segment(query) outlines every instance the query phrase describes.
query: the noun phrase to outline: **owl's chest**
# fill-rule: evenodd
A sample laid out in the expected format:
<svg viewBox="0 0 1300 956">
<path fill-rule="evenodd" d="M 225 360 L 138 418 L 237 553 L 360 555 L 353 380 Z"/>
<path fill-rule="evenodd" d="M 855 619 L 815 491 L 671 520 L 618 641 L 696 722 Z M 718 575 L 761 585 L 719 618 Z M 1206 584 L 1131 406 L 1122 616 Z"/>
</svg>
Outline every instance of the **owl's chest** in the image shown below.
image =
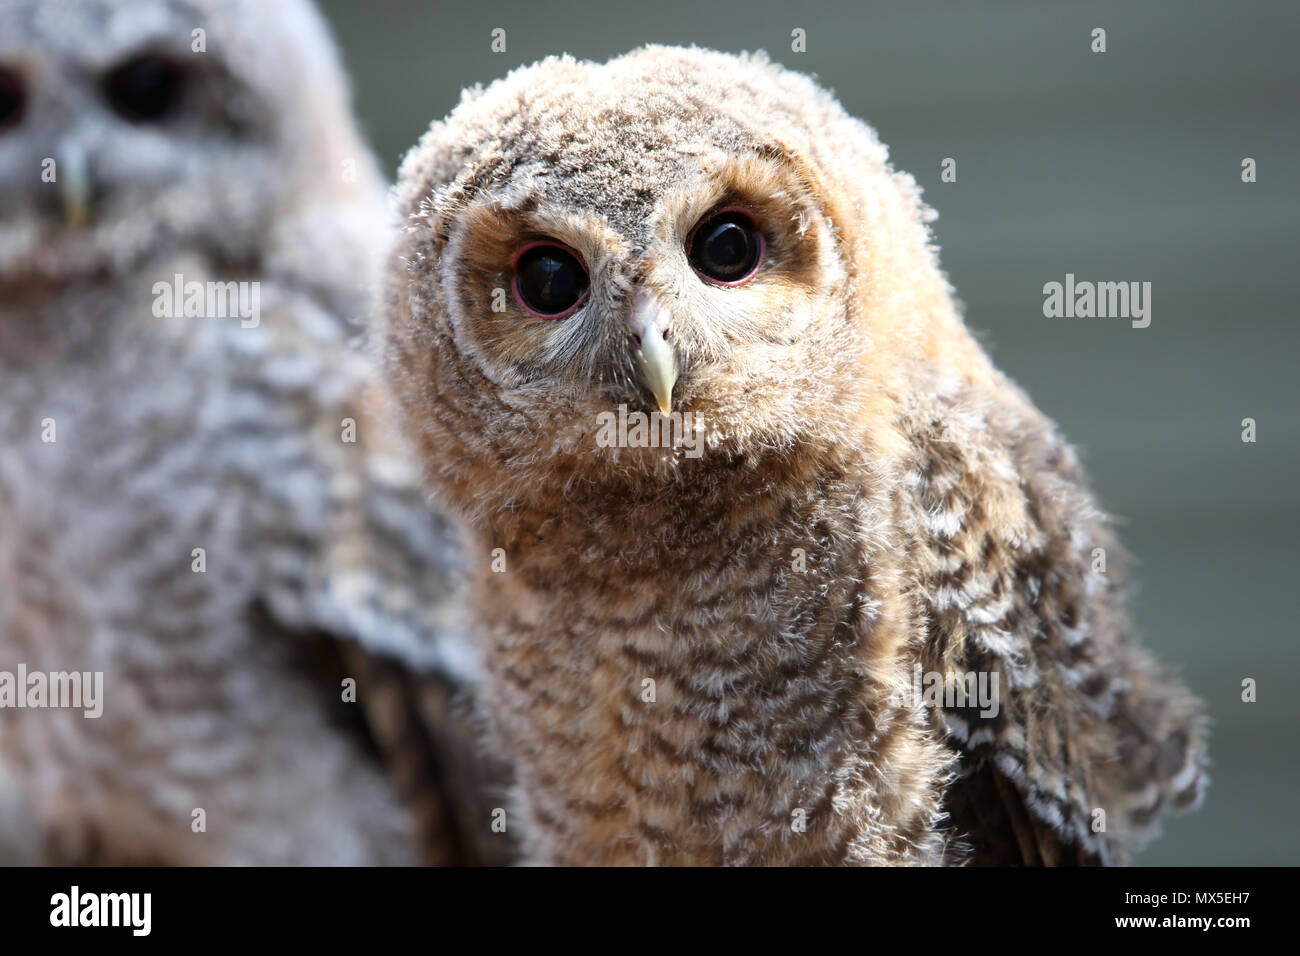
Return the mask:
<svg viewBox="0 0 1300 956">
<path fill-rule="evenodd" d="M 57 656 L 76 649 L 83 656 L 111 643 L 107 635 L 152 633 L 156 622 L 189 620 L 193 628 L 198 613 L 218 613 L 213 570 L 234 568 L 241 518 L 227 500 L 219 440 L 223 382 L 203 360 L 210 343 L 203 330 L 159 329 L 130 302 L 106 293 L 95 306 L 93 296 L 81 300 L 89 312 L 69 321 L 77 301 L 50 305 L 51 312 L 3 317 L 12 330 L 20 317 L 32 327 L 65 333 L 26 336 L 26 354 L 10 352 L 0 377 L 0 571 L 6 594 L 0 601 L 0 629 L 10 642 L 28 634 L 34 649 Z"/>
<path fill-rule="evenodd" d="M 488 660 L 499 726 L 509 749 L 525 756 L 521 781 L 535 816 L 562 822 L 551 832 L 555 860 L 573 852 L 609 862 L 664 863 L 754 862 L 788 857 L 777 849 L 799 834 L 798 854 L 821 860 L 835 836 L 825 812 L 866 747 L 863 730 L 876 693 L 862 677 L 870 657 L 868 609 L 872 601 L 859 573 L 824 577 L 806 575 L 806 563 L 781 541 L 744 556 L 748 569 L 718 553 L 718 573 L 692 594 L 679 575 L 631 582 L 600 563 L 576 569 L 561 582 L 505 573 L 486 583 L 495 589 L 485 605 L 491 644 Z M 809 817 L 821 813 L 812 837 L 806 837 Z"/>
</svg>

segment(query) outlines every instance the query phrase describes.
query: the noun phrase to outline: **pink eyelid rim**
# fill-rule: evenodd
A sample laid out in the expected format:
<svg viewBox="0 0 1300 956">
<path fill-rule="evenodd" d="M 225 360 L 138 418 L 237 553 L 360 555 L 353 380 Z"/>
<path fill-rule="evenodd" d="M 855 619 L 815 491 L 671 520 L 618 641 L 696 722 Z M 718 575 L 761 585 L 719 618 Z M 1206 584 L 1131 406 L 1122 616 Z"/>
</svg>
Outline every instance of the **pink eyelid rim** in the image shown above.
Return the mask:
<svg viewBox="0 0 1300 956">
<path fill-rule="evenodd" d="M 703 224 L 728 212 L 742 213 L 750 222 L 759 241 L 759 253 L 754 266 L 746 275 L 737 280 L 726 282 L 714 279 L 695 271 L 702 280 L 716 286 L 725 287 L 737 287 L 748 283 L 758 272 L 765 261 L 766 253 L 766 240 L 752 211 L 744 206 L 730 205 L 709 212 L 697 222 L 688 235 L 685 246 L 689 254 L 697 231 Z"/>
<path fill-rule="evenodd" d="M 511 289 L 516 301 L 527 313 L 542 320 L 551 321 L 567 318 L 579 309 L 589 297 L 591 292 L 590 275 L 582 256 L 575 250 L 563 242 L 543 239 L 529 242 L 516 251 L 512 259 L 512 272 Z M 552 314 L 540 313 L 529 306 L 520 293 L 518 264 L 526 252 L 541 246 L 558 248 L 569 252 L 588 274 L 588 286 L 581 297 L 568 309 L 561 313 Z"/>
</svg>

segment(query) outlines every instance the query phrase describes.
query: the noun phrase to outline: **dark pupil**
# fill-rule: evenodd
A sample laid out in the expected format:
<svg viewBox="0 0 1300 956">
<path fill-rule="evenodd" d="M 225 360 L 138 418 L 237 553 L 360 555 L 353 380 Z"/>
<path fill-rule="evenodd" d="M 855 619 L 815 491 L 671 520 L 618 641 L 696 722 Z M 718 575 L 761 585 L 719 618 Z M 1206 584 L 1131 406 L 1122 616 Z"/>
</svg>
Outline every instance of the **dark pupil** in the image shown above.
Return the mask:
<svg viewBox="0 0 1300 956">
<path fill-rule="evenodd" d="M 742 278 L 752 270 L 757 252 L 757 242 L 752 225 L 746 216 L 738 213 L 723 213 L 700 226 L 694 240 L 691 255 L 695 268 L 711 278 L 721 281 L 735 281 Z"/>
<path fill-rule="evenodd" d="M 12 125 L 16 125 L 21 118 L 24 105 L 24 93 L 21 81 L 16 75 L 7 70 L 0 69 L 0 131 Z"/>
<path fill-rule="evenodd" d="M 106 81 L 107 98 L 114 109 L 126 118 L 137 121 L 155 121 L 163 118 L 171 112 L 180 93 L 181 74 L 179 68 L 169 61 L 157 56 L 142 56 L 127 62 L 112 71 Z"/>
<path fill-rule="evenodd" d="M 573 255 L 556 246 L 538 246 L 524 254 L 518 265 L 519 291 L 526 305 L 543 315 L 556 315 L 565 312 L 578 302 L 586 290 L 588 282 L 585 271 Z"/>
</svg>

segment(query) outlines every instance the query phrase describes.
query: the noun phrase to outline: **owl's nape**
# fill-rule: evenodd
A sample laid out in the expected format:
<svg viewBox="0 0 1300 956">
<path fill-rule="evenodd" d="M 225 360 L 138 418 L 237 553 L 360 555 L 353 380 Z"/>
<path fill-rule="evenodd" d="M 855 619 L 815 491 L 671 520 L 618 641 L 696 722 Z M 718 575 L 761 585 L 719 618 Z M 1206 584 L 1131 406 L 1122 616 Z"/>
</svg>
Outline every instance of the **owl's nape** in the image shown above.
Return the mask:
<svg viewBox="0 0 1300 956">
<path fill-rule="evenodd" d="M 390 252 L 384 323 L 391 382 L 436 493 L 462 514 L 479 553 L 496 557 L 475 570 L 474 610 L 484 647 L 488 703 L 497 739 L 516 773 L 515 807 L 528 823 L 526 855 L 542 863 L 905 864 L 1116 862 L 1141 841 L 1159 810 L 1193 801 L 1204 782 L 1204 725 L 1197 702 L 1130 641 L 1121 585 L 1090 570 L 1092 548 L 1115 546 L 1069 447 L 969 334 L 936 257 L 916 182 L 891 168 L 880 140 L 811 80 L 757 57 L 650 46 L 600 65 L 554 56 L 474 93 L 428 132 L 403 163 L 395 196 L 406 227 Z M 601 446 L 597 422 L 625 418 L 622 406 L 697 413 L 720 438 L 694 458 L 667 456 L 629 430 Z M 998 677 L 1003 706 L 986 720 L 908 692 L 915 675 Z M 486 305 L 507 282 L 516 292 L 503 310 Z M 1108 809 L 1109 831 L 1090 826 L 1097 807 Z"/>
</svg>

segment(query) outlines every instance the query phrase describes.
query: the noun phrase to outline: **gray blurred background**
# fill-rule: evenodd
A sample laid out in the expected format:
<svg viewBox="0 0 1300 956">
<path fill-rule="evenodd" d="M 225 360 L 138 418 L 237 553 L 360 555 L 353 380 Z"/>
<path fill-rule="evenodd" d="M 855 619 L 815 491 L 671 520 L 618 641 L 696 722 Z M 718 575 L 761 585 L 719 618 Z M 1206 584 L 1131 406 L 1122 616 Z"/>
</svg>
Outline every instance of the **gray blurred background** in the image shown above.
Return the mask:
<svg viewBox="0 0 1300 956">
<path fill-rule="evenodd" d="M 357 109 L 388 174 L 429 123 L 452 109 L 462 87 L 499 78 L 512 68 L 557 52 L 601 60 L 646 42 L 704 45 L 730 51 L 765 49 L 776 61 L 816 75 L 889 143 L 896 165 L 914 174 L 941 215 L 936 229 L 946 269 L 998 364 L 1022 384 L 1081 450 L 1103 503 L 1116 515 L 1135 561 L 1137 625 L 1143 637 L 1206 701 L 1214 719 L 1212 787 L 1201 812 L 1174 820 L 1138 861 L 1147 864 L 1300 864 L 1300 689 L 1287 685 L 1300 663 L 1297 621 L 1300 437 L 1297 337 L 1300 119 L 1300 3 L 972 3 L 806 4 L 656 0 L 636 4 L 323 0 L 355 80 Z M 1042 314 L 1044 282 L 1063 281 L 1068 271 L 1078 279 L 1152 282 L 1152 323 L 1140 330 L 1119 319 L 1047 319 Z M 1257 183 L 1241 183 L 1242 158 L 1258 161 Z M 939 181 L 944 157 L 957 160 L 957 183 Z M 1241 702 L 1241 681 L 1258 681 L 1258 703 Z M 1107 53 L 1091 53 L 1091 30 L 1106 29 Z M 491 30 L 506 29 L 507 52 L 490 52 Z M 791 30 L 806 30 L 807 53 L 791 53 Z M 1245 417 L 1257 421 L 1258 443 L 1240 441 Z"/>
</svg>

